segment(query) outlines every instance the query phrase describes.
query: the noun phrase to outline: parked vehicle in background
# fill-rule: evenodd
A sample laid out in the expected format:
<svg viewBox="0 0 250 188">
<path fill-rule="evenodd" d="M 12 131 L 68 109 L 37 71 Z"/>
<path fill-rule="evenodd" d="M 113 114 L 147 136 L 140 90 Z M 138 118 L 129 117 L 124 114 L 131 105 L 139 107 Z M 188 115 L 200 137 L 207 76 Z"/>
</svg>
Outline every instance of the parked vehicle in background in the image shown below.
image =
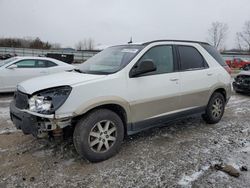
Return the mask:
<svg viewBox="0 0 250 188">
<path fill-rule="evenodd" d="M 0 92 L 14 92 L 18 83 L 28 79 L 40 76 L 42 76 L 59 72 L 68 71 L 73 70 L 75 67 L 66 63 L 59 61 L 55 59 L 43 57 L 14 57 L 1 61 L 0 64 Z"/>
<path fill-rule="evenodd" d="M 8 59 L 17 55 L 13 54 L 15 55 L 7 54 L 2 54 L 4 55 L 0 55 L 0 60 L 3 60 Z"/>
<path fill-rule="evenodd" d="M 235 78 L 233 83 L 233 87 L 235 91 L 235 92 L 240 93 L 250 93 L 250 71 L 241 71 Z"/>
<path fill-rule="evenodd" d="M 104 50 L 80 65 L 78 71 L 66 72 L 39 78 L 32 79 L 19 84 L 13 101 L 10 106 L 11 118 L 17 128 L 22 130 L 25 134 L 32 134 L 37 137 L 48 136 L 60 136 L 64 133 L 69 134 L 71 130 L 76 150 L 82 157 L 94 162 L 105 160 L 117 153 L 125 135 L 130 135 L 189 115 L 200 114 L 207 123 L 212 124 L 219 122 L 223 115 L 225 106 L 230 97 L 231 91 L 231 78 L 228 67 L 216 49 L 207 43 L 186 41 L 169 41 L 154 41 L 141 44 L 131 44 L 111 47 Z"/>
<path fill-rule="evenodd" d="M 242 70 L 249 71 L 250 69 L 250 64 L 246 64 L 246 65 L 242 67 Z"/>
<path fill-rule="evenodd" d="M 72 54 L 66 54 L 52 53 L 47 53 L 47 55 L 45 56 L 52 58 L 62 61 L 66 63 L 71 64 L 74 62 L 74 55 Z"/>
<path fill-rule="evenodd" d="M 240 58 L 235 58 L 232 60 L 226 60 L 227 65 L 231 68 L 235 68 L 242 69 L 244 66 L 249 65 L 250 65 L 250 61 L 246 59 Z"/>
</svg>

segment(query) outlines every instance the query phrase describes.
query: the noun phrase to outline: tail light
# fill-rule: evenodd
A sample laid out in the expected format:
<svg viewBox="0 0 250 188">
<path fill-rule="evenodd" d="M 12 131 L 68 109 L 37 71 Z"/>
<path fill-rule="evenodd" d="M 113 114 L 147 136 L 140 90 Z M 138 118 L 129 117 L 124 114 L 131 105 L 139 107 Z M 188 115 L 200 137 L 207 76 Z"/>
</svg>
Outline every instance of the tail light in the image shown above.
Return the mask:
<svg viewBox="0 0 250 188">
<path fill-rule="evenodd" d="M 232 73 L 232 69 L 228 66 L 227 65 L 223 66 L 224 68 L 229 74 L 230 76 Z"/>
</svg>

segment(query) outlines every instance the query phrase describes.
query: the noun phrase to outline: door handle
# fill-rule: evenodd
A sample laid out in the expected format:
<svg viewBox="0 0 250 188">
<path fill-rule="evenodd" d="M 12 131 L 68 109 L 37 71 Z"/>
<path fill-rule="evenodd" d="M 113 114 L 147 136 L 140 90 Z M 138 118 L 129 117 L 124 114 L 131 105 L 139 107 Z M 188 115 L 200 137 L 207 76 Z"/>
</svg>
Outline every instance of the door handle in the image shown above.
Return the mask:
<svg viewBox="0 0 250 188">
<path fill-rule="evenodd" d="M 212 73 L 207 73 L 208 76 L 212 76 L 214 74 Z"/>
<path fill-rule="evenodd" d="M 46 73 L 46 71 L 42 71 L 39 73 Z"/>
<path fill-rule="evenodd" d="M 170 78 L 170 81 L 178 81 L 180 79 L 176 78 Z"/>
</svg>

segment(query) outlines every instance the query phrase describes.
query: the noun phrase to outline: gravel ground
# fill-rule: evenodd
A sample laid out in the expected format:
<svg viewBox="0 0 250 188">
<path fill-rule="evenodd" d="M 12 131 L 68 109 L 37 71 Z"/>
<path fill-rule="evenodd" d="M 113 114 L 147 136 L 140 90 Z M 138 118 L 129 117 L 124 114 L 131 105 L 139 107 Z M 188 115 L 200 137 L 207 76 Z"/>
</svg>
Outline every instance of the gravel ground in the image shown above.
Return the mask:
<svg viewBox="0 0 250 188">
<path fill-rule="evenodd" d="M 5 95 L 0 97 L 0 188 L 11 187 L 97 187 L 241 187 L 250 187 L 250 105 L 249 96 L 235 94 L 231 98 L 228 104 L 223 118 L 220 123 L 213 125 L 208 125 L 199 118 L 188 118 L 166 126 L 161 128 L 152 129 L 126 138 L 120 151 L 115 157 L 103 162 L 92 164 L 83 159 L 79 158 L 75 151 L 71 141 L 65 141 L 61 143 L 51 142 L 41 139 L 36 139 L 31 136 L 24 135 L 14 127 L 9 118 L 8 106 L 11 99 L 11 95 Z M 241 173 L 238 178 L 231 176 L 224 172 L 215 170 L 213 166 L 220 163 L 232 165 Z M 241 166 L 246 166 L 249 171 L 240 171 Z"/>
</svg>

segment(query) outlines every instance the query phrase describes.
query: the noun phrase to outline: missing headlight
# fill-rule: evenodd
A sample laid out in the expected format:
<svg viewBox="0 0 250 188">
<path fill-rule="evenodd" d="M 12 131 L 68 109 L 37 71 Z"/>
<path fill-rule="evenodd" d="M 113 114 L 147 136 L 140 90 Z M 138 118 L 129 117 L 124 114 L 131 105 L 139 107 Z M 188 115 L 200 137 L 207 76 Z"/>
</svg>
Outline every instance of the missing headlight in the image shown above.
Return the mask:
<svg viewBox="0 0 250 188">
<path fill-rule="evenodd" d="M 45 114 L 51 114 L 55 112 L 66 100 L 70 93 L 72 88 L 69 86 L 62 86 L 60 87 L 52 88 L 40 91 L 37 92 L 32 95 L 29 100 L 29 110 L 35 112 Z"/>
</svg>

